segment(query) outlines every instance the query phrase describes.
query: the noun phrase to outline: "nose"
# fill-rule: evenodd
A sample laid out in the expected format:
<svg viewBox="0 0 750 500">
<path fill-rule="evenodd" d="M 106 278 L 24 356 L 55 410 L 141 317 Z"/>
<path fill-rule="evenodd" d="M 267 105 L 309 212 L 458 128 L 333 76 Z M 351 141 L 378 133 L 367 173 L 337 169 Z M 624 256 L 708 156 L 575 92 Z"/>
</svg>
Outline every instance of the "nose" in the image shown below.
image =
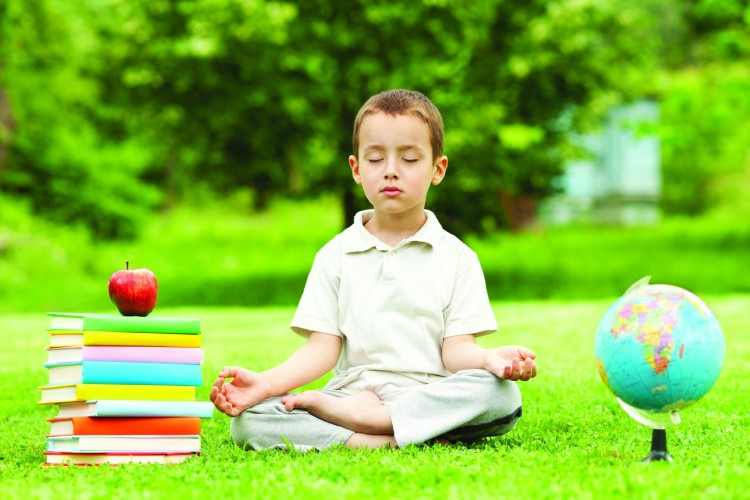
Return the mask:
<svg viewBox="0 0 750 500">
<path fill-rule="evenodd" d="M 394 179 L 398 179 L 397 161 L 393 160 L 386 160 L 386 162 L 384 174 L 384 178 L 390 180 Z"/>
</svg>

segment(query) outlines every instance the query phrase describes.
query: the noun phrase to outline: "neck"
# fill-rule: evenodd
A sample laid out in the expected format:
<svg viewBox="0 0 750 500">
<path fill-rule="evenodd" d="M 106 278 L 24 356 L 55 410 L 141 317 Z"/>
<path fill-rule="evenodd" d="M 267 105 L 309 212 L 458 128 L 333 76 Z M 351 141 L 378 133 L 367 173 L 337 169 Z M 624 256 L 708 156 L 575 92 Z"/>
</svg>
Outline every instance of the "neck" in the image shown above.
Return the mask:
<svg viewBox="0 0 750 500">
<path fill-rule="evenodd" d="M 423 209 L 414 213 L 388 214 L 390 213 L 380 212 L 376 210 L 372 217 L 365 224 L 366 229 L 377 238 L 392 247 L 396 246 L 402 241 L 412 236 L 418 232 L 427 220 L 427 217 Z"/>
</svg>

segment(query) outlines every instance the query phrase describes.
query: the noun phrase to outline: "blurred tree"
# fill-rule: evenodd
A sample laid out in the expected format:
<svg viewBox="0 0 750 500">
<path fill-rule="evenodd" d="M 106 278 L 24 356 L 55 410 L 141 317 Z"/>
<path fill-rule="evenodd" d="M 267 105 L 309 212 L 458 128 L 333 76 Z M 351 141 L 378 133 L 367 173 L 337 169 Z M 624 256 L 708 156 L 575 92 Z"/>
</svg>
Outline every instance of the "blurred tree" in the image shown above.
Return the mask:
<svg viewBox="0 0 750 500">
<path fill-rule="evenodd" d="M 257 208 L 263 208 L 274 192 L 285 190 L 289 168 L 286 136 L 295 134 L 295 128 L 281 102 L 276 58 L 286 42 L 286 25 L 294 16 L 294 8 L 273 2 L 233 0 L 137 0 L 106 4 L 91 2 L 92 16 L 103 20 L 97 24 L 107 64 L 99 74 L 105 89 L 105 99 L 117 106 L 119 113 L 110 123 L 110 133 L 135 134 L 149 142 L 157 158 L 149 177 L 165 190 L 168 204 L 189 190 L 196 183 L 204 183 L 222 192 L 246 185 L 255 191 Z"/>
<path fill-rule="evenodd" d="M 0 4 L 0 45 L 1 61 L 0 94 L 6 93 L 6 99 L 0 99 L 0 146 L 10 144 L 8 156 L 3 162 L 0 180 L 0 190 L 28 197 L 37 211 L 58 222 L 86 225 L 101 237 L 135 236 L 140 221 L 159 200 L 158 190 L 141 179 L 140 175 L 148 161 L 148 151 L 141 148 L 139 143 L 126 136 L 116 137 L 101 133 L 97 126 L 97 117 L 107 109 L 100 109 L 99 84 L 91 75 L 91 66 L 105 63 L 96 57 L 97 42 L 91 36 L 79 2 L 3 0 Z"/>
<path fill-rule="evenodd" d="M 366 205 L 351 181 L 345 158 L 351 153 L 350 131 L 357 108 L 371 95 L 387 88 L 404 87 L 422 91 L 431 97 L 443 112 L 447 126 L 446 151 L 451 159 L 451 171 L 442 187 L 434 191 L 432 206 L 453 233 L 477 232 L 509 224 L 499 201 L 545 197 L 553 192 L 553 180 L 561 168 L 561 153 L 578 109 L 611 101 L 639 93 L 643 87 L 633 76 L 650 61 L 650 45 L 638 36 L 643 13 L 626 2 L 533 1 L 487 0 L 474 2 L 425 0 L 420 2 L 300 0 L 294 2 L 298 21 L 290 24 L 287 44 L 278 56 L 283 106 L 301 128 L 301 135 L 286 137 L 293 152 L 291 167 L 297 169 L 294 177 L 306 192 L 341 191 L 346 224 L 355 210 Z"/>
<path fill-rule="evenodd" d="M 734 205 L 750 196 L 750 70 L 750 2 L 739 0 L 650 0 L 645 2 L 660 22 L 663 48 L 656 87 L 662 103 L 661 133 L 663 157 L 662 161 L 663 187 L 662 206 L 666 213 L 698 215 L 717 205 Z"/>
<path fill-rule="evenodd" d="M 366 203 L 351 181 L 346 159 L 351 152 L 351 129 L 355 112 L 368 96 L 387 88 L 403 87 L 423 91 L 441 108 L 447 125 L 446 152 L 451 159 L 449 175 L 429 203 L 453 233 L 479 232 L 516 223 L 513 207 L 523 208 L 554 191 L 554 180 L 568 152 L 567 135 L 608 110 L 612 104 L 657 89 L 652 79 L 656 54 L 678 66 L 686 56 L 662 43 L 659 32 L 679 40 L 698 27 L 715 33 L 716 15 L 701 15 L 702 23 L 690 24 L 686 19 L 713 4 L 737 4 L 731 0 L 706 0 L 677 8 L 670 24 L 662 21 L 678 0 L 600 1 L 589 0 L 425 0 L 399 3 L 388 0 L 45 0 L 0 0 L 6 6 L 0 29 L 6 68 L 0 84 L 6 87 L 16 128 L 10 158 L 0 180 L 0 188 L 32 196 L 37 208 L 64 220 L 82 220 L 103 235 L 124 235 L 133 232 L 138 216 L 159 200 L 156 185 L 169 205 L 201 183 L 223 194 L 243 186 L 253 189 L 256 208 L 262 208 L 274 194 L 318 195 L 324 192 L 341 193 L 343 224 Z"/>
<path fill-rule="evenodd" d="M 137 136 L 150 143 L 155 156 L 149 176 L 166 190 L 168 200 L 185 193 L 194 182 L 204 182 L 223 192 L 245 185 L 254 191 L 258 209 L 276 192 L 316 195 L 328 191 L 341 192 L 344 224 L 365 202 L 351 181 L 345 158 L 351 153 L 350 131 L 356 110 L 370 95 L 387 88 L 403 87 L 424 91 L 442 108 L 447 124 L 447 152 L 451 158 L 451 173 L 431 204 L 454 232 L 478 231 L 507 224 L 499 200 L 543 197 L 553 192 L 552 179 L 559 171 L 563 144 L 573 115 L 640 89 L 632 77 L 648 55 L 648 46 L 638 37 L 639 11 L 625 2 L 487 0 L 469 3 L 457 0 L 428 0 L 402 3 L 379 0 L 291 0 L 287 1 L 193 0 L 136 0 L 129 2 L 88 2 L 103 45 L 98 79 L 103 85 L 102 97 L 114 110 L 104 128 L 112 136 Z"/>
</svg>

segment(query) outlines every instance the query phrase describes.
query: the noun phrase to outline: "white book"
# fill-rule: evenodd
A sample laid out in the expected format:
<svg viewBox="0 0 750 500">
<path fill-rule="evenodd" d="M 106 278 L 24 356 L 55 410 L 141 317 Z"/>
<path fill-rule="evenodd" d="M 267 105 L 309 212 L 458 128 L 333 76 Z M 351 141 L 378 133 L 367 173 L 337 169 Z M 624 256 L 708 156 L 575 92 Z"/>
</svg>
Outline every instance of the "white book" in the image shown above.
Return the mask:
<svg viewBox="0 0 750 500">
<path fill-rule="evenodd" d="M 76 453 L 54 452 L 48 451 L 44 453 L 46 457 L 46 461 L 45 465 L 62 465 L 66 464 L 73 465 L 119 464 L 130 463 L 178 464 L 196 455 L 196 453 L 125 453 Z"/>
<path fill-rule="evenodd" d="M 154 435 L 124 435 L 120 436 L 104 435 L 82 436 L 56 436 L 47 438 L 47 451 L 54 451 L 76 453 L 132 452 L 200 452 L 201 443 L 199 435 L 186 436 Z"/>
<path fill-rule="evenodd" d="M 59 404 L 57 418 L 66 418 L 83 416 L 102 417 L 156 417 L 160 416 L 213 418 L 214 405 L 210 402 L 168 401 L 115 400 L 98 400 L 91 401 L 64 403 Z"/>
</svg>

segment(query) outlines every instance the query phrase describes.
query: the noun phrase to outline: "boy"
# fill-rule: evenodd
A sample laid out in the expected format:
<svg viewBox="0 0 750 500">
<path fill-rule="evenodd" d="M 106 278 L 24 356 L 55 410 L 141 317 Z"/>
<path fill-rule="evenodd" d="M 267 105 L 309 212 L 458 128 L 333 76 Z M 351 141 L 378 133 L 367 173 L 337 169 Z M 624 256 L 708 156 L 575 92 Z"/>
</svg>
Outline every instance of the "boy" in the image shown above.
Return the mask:
<svg viewBox="0 0 750 500">
<path fill-rule="evenodd" d="M 231 432 L 236 444 L 253 449 L 284 448 L 289 441 L 298 449 L 323 449 L 340 442 L 349 447 L 403 446 L 431 441 L 470 441 L 509 432 L 521 416 L 521 397 L 516 382 L 536 376 L 535 353 L 519 345 L 484 350 L 474 338 L 497 330 L 477 255 L 459 240 L 443 230 L 434 215 L 424 208 L 429 187 L 443 181 L 449 162 L 443 154 L 443 125 L 440 113 L 429 99 L 417 91 L 391 90 L 372 96 L 361 108 L 355 120 L 350 165 L 355 182 L 361 185 L 373 209 L 356 214 L 354 224 L 331 240 L 317 254 L 290 328 L 308 341 L 281 364 L 260 374 L 238 367 L 224 367 L 209 394 L 217 409 L 232 417 Z M 317 379 L 335 367 L 334 376 L 323 390 L 292 394 L 287 392 Z"/>
</svg>

